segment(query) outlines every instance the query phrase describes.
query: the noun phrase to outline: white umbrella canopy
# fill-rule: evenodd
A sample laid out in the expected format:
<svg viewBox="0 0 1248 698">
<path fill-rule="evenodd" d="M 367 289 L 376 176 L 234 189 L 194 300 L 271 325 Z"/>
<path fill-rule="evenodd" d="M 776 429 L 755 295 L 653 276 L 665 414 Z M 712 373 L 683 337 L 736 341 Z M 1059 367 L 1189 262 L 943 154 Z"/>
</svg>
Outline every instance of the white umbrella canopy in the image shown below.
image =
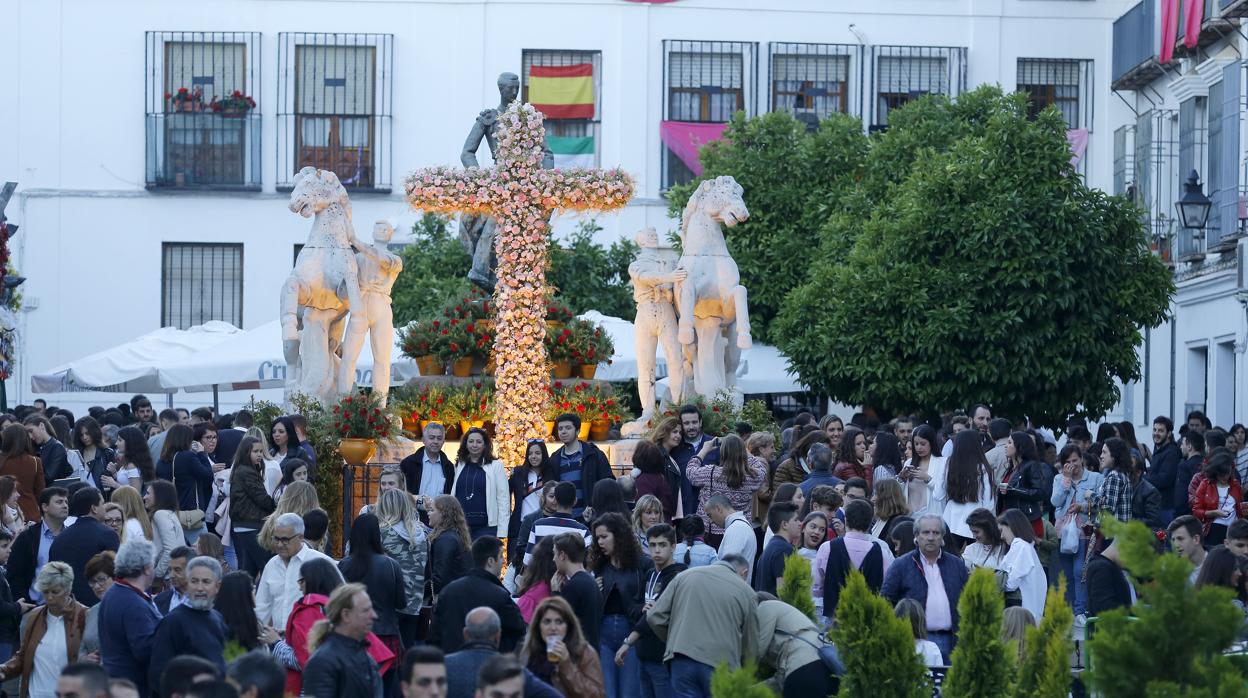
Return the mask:
<svg viewBox="0 0 1248 698">
<path fill-rule="evenodd" d="M 230 338 L 210 348 L 166 363 L 159 370 L 160 384 L 167 389 L 184 389 L 190 392 L 199 392 L 218 385 L 221 390 L 251 390 L 265 388 L 281 388 L 285 385 L 287 365 L 283 354 L 280 321 L 274 320 Z M 414 362 L 402 355 L 396 334 L 391 360 L 392 364 L 391 385 L 401 385 L 418 373 Z M 373 364 L 370 344 L 366 339 L 356 367 L 357 385 L 371 385 Z"/>
<path fill-rule="evenodd" d="M 161 383 L 158 374 L 158 367 L 199 352 L 208 351 L 242 332 L 229 323 L 212 321 L 184 330 L 168 327 L 150 332 L 124 344 L 110 348 L 32 376 L 31 381 L 32 391 L 38 393 L 57 393 L 90 390 L 131 393 L 175 392 Z"/>
</svg>

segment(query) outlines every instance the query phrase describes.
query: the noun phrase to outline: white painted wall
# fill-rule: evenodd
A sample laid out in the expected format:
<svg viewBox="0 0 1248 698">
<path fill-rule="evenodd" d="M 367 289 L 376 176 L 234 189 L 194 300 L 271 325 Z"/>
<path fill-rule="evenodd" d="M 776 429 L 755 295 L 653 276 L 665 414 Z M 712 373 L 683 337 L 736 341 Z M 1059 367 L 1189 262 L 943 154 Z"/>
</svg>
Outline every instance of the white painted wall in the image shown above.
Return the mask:
<svg viewBox="0 0 1248 698">
<path fill-rule="evenodd" d="M 688 0 L 657 6 L 613 0 L 459 0 L 221 0 L 193 3 L 141 0 L 121 2 L 21 0 L 0 4 L 8 55 L 17 57 L 0 77 L 6 108 L 0 110 L 0 179 L 17 179 L 21 186 L 8 215 L 23 228 L 14 243 L 16 263 L 29 280 L 22 291 L 38 306 L 25 313 L 18 373 L 9 384 L 10 402 L 31 400 L 29 375 L 155 329 L 160 319 L 160 253 L 162 241 L 245 242 L 244 325 L 248 329 L 273 318 L 294 245 L 304 239 L 309 223 L 285 210 L 285 195 L 276 191 L 277 34 L 286 31 L 394 33 L 393 182 L 398 193 L 406 171 L 434 164 L 458 164 L 459 149 L 477 111 L 498 101 L 494 81 L 500 71 L 518 72 L 523 48 L 602 50 L 603 55 L 601 157 L 604 166 L 620 165 L 636 176 L 638 198 L 623 212 L 600 217 L 605 242 L 647 225 L 672 229 L 660 190 L 663 39 L 759 41 L 758 109 L 767 108 L 767 41 L 969 47 L 968 88 L 987 81 L 1014 88 L 1017 57 L 1094 59 L 1096 91 L 1092 135 L 1087 156 L 1089 183 L 1110 187 L 1113 126 L 1129 111 L 1108 93 L 1111 22 L 1128 5 L 1124 0 L 842 0 Z M 258 193 L 150 193 L 144 189 L 144 31 L 261 31 L 261 88 L 256 95 L 263 117 L 263 191 Z M 353 196 L 356 222 L 390 217 L 402 230 L 417 218 L 397 194 Z M 106 401 L 104 395 L 50 396 L 54 403 L 82 406 Z M 555 229 L 567 232 L 575 221 L 563 216 Z M 227 408 L 247 398 L 238 394 L 222 401 Z M 178 398 L 178 404 L 200 404 L 201 398 Z"/>
</svg>

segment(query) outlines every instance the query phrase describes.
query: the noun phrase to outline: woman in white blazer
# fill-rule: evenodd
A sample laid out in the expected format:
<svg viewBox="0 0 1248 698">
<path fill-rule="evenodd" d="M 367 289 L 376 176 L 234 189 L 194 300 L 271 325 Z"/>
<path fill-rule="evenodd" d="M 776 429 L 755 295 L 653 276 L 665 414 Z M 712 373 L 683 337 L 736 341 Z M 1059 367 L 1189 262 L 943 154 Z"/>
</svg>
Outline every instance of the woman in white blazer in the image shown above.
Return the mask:
<svg viewBox="0 0 1248 698">
<path fill-rule="evenodd" d="M 494 535 L 503 540 L 507 537 L 511 505 L 506 471 L 502 462 L 494 459 L 491 442 L 486 432 L 479 428 L 471 428 L 465 433 L 457 455 L 452 493 L 462 505 L 472 540 L 488 535 Z"/>
<path fill-rule="evenodd" d="M 923 514 L 934 514 L 939 515 L 943 514 L 944 503 L 938 495 L 943 489 L 945 474 L 945 459 L 935 453 L 936 443 L 936 431 L 931 427 L 924 424 L 916 427 L 911 434 L 911 447 L 912 457 L 905 462 L 897 478 L 903 484 L 911 517 L 916 519 Z"/>
</svg>

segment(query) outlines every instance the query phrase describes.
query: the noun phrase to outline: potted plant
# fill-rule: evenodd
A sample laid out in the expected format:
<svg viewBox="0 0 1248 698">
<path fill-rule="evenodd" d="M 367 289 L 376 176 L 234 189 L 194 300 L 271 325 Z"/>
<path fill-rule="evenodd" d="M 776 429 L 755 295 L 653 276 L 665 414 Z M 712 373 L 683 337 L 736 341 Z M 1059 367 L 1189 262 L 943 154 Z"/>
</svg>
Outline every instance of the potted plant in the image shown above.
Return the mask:
<svg viewBox="0 0 1248 698">
<path fill-rule="evenodd" d="M 457 318 L 451 318 L 443 327 L 443 336 L 446 340 L 444 352 L 445 358 L 451 365 L 451 372 L 454 377 L 467 377 L 472 375 L 474 356 L 472 347 L 476 340 L 467 329 L 470 323 L 464 322 Z"/>
<path fill-rule="evenodd" d="M 462 389 L 459 393 L 459 405 L 461 412 L 460 424 L 462 432 L 467 433 L 469 428 L 484 428 L 486 422 L 492 414 L 492 388 L 479 381 L 470 386 Z"/>
<path fill-rule="evenodd" d="M 181 87 L 173 92 L 165 93 L 165 98 L 169 103 L 171 112 L 193 112 L 202 110 L 203 100 L 203 92 L 201 87 L 195 87 L 193 90 L 186 87 Z"/>
<path fill-rule="evenodd" d="M 546 349 L 551 362 L 554 379 L 566 379 L 572 376 L 572 360 L 575 350 L 572 330 L 565 327 L 548 327 L 546 337 Z"/>
<path fill-rule="evenodd" d="M 605 360 L 609 361 L 614 352 L 614 347 L 610 337 L 601 326 L 586 320 L 576 319 L 572 325 L 572 331 L 573 361 L 574 369 L 582 379 L 593 379 L 596 374 L 598 364 Z"/>
<path fill-rule="evenodd" d="M 213 97 L 208 107 L 214 112 L 228 118 L 240 118 L 256 107 L 256 102 L 249 96 L 242 93 L 238 90 L 234 90 L 230 95 L 224 98 Z"/>
<path fill-rule="evenodd" d="M 435 375 L 444 375 L 446 371 L 446 363 L 441 354 L 445 352 L 446 337 L 449 333 L 444 334 L 443 321 L 435 320 L 410 323 L 402 332 L 402 353 L 416 362 L 420 375 L 424 376 Z"/>
<path fill-rule="evenodd" d="M 570 308 L 564 304 L 552 298 L 547 301 L 547 315 L 546 320 L 548 328 L 560 328 L 572 321 L 574 316 Z"/>
<path fill-rule="evenodd" d="M 358 392 L 343 398 L 333 409 L 333 428 L 340 440 L 338 447 L 339 452 L 349 465 L 362 465 L 372 458 L 376 451 L 378 442 L 391 436 L 392 425 L 390 412 L 381 406 L 381 393 L 365 392 Z"/>
</svg>

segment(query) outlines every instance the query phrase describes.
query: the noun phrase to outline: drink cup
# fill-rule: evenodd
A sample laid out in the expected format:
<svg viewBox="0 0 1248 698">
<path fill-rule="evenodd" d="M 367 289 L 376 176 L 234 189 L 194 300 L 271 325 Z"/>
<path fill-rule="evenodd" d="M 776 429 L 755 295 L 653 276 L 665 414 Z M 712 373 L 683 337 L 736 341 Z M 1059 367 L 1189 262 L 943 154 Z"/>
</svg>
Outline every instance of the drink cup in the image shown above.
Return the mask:
<svg viewBox="0 0 1248 698">
<path fill-rule="evenodd" d="M 556 654 L 553 650 L 556 644 L 560 643 L 563 639 L 563 637 L 558 635 L 552 635 L 546 639 L 547 649 L 547 659 L 552 663 L 558 663 L 561 659 L 560 655 Z"/>
</svg>

